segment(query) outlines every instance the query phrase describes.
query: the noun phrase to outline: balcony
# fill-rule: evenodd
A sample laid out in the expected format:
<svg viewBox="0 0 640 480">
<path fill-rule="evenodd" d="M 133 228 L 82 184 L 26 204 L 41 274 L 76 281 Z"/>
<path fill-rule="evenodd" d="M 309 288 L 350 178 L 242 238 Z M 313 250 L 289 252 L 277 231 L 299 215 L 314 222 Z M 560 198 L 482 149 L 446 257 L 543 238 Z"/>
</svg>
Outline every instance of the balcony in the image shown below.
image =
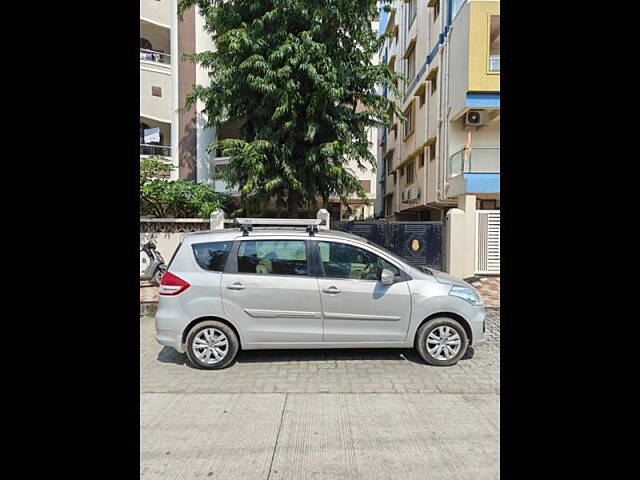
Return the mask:
<svg viewBox="0 0 640 480">
<path fill-rule="evenodd" d="M 171 62 L 170 59 L 170 55 L 165 53 L 149 49 L 140 48 L 140 60 L 143 61 L 152 62 L 165 65 L 170 66 Z"/>
<path fill-rule="evenodd" d="M 171 158 L 171 148 L 170 144 L 171 138 L 171 124 L 158 121 L 154 119 L 140 116 L 140 156 L 161 156 L 168 159 Z"/>
<path fill-rule="evenodd" d="M 170 29 L 140 19 L 140 43 L 139 47 L 140 53 L 140 115 L 167 123 L 171 123 L 172 113 L 172 72 L 170 50 Z"/>
<path fill-rule="evenodd" d="M 472 148 L 469 154 L 465 156 L 465 148 L 461 149 L 450 157 L 449 168 L 449 177 L 451 178 L 464 173 L 500 173 L 500 147 L 491 147 L 479 146 Z"/>
<path fill-rule="evenodd" d="M 500 147 L 479 146 L 472 148 L 468 154 L 462 149 L 452 155 L 449 160 L 447 175 L 449 182 L 449 188 L 446 196 L 453 197 L 465 194 L 490 193 L 500 193 Z"/>
<path fill-rule="evenodd" d="M 161 26 L 141 19 L 140 22 L 140 55 L 141 67 L 143 62 L 150 66 L 162 66 L 165 68 L 170 68 L 171 63 L 169 54 L 171 45 L 170 33 L 170 29 Z"/>
<path fill-rule="evenodd" d="M 166 145 L 148 144 L 140 143 L 140 156 L 161 156 L 167 158 L 171 158 L 171 147 Z"/>
</svg>

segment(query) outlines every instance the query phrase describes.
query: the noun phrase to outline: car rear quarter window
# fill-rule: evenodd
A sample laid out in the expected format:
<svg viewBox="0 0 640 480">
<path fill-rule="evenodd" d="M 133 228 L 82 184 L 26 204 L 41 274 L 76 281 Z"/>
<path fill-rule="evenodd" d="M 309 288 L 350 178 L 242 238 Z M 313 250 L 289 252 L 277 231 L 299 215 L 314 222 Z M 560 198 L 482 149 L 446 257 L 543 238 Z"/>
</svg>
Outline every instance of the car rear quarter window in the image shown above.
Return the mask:
<svg viewBox="0 0 640 480">
<path fill-rule="evenodd" d="M 192 247 L 196 261 L 201 268 L 211 271 L 222 272 L 224 269 L 228 254 L 232 245 L 232 241 L 226 241 L 222 242 L 212 242 L 193 244 Z"/>
</svg>

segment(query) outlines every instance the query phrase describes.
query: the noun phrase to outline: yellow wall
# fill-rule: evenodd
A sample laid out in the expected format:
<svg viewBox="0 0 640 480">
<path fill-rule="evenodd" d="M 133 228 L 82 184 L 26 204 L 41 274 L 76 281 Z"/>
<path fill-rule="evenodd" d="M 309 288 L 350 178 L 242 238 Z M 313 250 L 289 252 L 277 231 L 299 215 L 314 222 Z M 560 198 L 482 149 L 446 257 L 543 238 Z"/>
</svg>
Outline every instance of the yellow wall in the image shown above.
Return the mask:
<svg viewBox="0 0 640 480">
<path fill-rule="evenodd" d="M 489 39 L 489 24 L 491 15 L 500 15 L 500 2 L 479 2 L 469 2 L 470 15 L 469 34 L 469 62 L 468 91 L 473 92 L 500 92 L 500 73 L 488 73 Z"/>
</svg>

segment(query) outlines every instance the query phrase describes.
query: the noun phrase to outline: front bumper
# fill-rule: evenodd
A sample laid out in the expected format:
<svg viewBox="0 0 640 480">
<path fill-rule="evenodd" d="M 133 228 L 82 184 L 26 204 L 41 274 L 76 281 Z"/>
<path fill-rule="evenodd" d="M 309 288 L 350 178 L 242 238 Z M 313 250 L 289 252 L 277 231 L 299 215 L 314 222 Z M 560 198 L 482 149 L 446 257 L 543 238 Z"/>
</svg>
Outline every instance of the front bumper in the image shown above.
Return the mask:
<svg viewBox="0 0 640 480">
<path fill-rule="evenodd" d="M 472 337 L 470 345 L 474 347 L 486 341 L 485 333 L 486 329 L 486 311 L 484 306 L 480 306 L 475 314 L 471 318 L 469 322 L 470 327 L 472 332 Z"/>
</svg>

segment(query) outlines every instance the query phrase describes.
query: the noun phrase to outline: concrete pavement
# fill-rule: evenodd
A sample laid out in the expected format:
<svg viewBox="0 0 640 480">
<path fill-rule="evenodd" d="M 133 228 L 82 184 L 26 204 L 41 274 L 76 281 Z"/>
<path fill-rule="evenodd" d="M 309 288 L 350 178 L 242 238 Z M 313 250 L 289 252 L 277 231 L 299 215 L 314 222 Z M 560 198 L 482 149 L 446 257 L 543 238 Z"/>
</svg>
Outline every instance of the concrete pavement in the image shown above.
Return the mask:
<svg viewBox="0 0 640 480">
<path fill-rule="evenodd" d="M 270 479 L 467 479 L 499 479 L 499 394 L 228 394 L 142 393 L 141 398 L 141 478 L 194 479 L 198 478 L 259 480 Z"/>
<path fill-rule="evenodd" d="M 487 332 L 488 341 L 477 349 L 473 356 L 452 367 L 440 368 L 425 365 L 411 350 L 293 350 L 240 352 L 237 363 L 229 368 L 215 372 L 194 369 L 185 364 L 185 356 L 154 343 L 153 318 L 141 317 L 141 375 L 140 452 L 141 478 L 192 479 L 196 478 L 239 479 L 499 479 L 499 434 L 500 430 L 499 393 L 499 310 L 490 310 Z"/>
</svg>

